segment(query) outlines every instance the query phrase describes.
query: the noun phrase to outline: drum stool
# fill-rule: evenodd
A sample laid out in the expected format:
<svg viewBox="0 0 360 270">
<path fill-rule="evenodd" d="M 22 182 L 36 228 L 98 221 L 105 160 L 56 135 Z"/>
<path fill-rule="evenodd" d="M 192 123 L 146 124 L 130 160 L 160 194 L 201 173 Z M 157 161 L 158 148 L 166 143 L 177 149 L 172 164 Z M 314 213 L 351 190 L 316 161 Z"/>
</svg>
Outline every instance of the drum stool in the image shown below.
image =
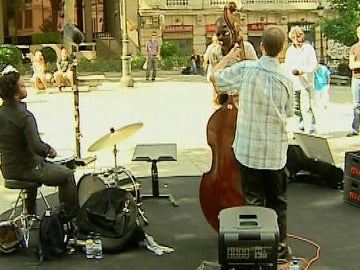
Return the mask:
<svg viewBox="0 0 360 270">
<path fill-rule="evenodd" d="M 4 186 L 9 189 L 20 189 L 17 199 L 10 215 L 9 220 L 16 220 L 14 221 L 20 220 L 21 231 L 22 231 L 23 242 L 26 248 L 28 247 L 30 231 L 34 221 L 39 219 L 37 216 L 32 214 L 28 214 L 27 208 L 25 202 L 27 195 L 27 190 L 34 188 L 39 188 L 42 184 L 34 182 L 25 181 L 13 179 L 5 179 Z M 47 200 L 43 194 L 40 189 L 38 190 L 47 208 L 51 208 Z M 21 199 L 22 207 L 19 216 L 15 217 L 16 209 L 18 205 Z"/>
</svg>

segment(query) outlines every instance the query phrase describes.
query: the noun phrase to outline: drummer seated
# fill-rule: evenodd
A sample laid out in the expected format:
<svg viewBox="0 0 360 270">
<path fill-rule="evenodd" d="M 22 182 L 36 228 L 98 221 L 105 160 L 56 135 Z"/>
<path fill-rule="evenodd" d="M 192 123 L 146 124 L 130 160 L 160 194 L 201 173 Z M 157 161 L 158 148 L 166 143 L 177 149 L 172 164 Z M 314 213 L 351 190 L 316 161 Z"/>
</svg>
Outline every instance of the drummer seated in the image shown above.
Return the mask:
<svg viewBox="0 0 360 270">
<path fill-rule="evenodd" d="M 2 109 L 0 112 L 0 141 L 1 163 L 1 171 L 4 178 L 33 182 L 50 186 L 58 187 L 58 195 L 59 203 L 64 205 L 66 211 L 69 218 L 75 218 L 78 210 L 77 187 L 73 170 L 61 165 L 50 163 L 45 158 L 55 158 L 58 152 L 51 146 L 43 141 L 40 137 L 37 122 L 35 116 L 28 108 L 24 100 L 27 96 L 27 92 L 24 80 L 20 77 L 20 73 L 12 66 L 7 66 L 1 72 L 0 81 L 0 85 L 6 85 L 6 87 L 0 87 L 0 96 L 3 100 Z M 36 214 L 36 208 L 37 188 L 34 188 L 28 193 L 26 206 L 30 214 Z"/>
</svg>

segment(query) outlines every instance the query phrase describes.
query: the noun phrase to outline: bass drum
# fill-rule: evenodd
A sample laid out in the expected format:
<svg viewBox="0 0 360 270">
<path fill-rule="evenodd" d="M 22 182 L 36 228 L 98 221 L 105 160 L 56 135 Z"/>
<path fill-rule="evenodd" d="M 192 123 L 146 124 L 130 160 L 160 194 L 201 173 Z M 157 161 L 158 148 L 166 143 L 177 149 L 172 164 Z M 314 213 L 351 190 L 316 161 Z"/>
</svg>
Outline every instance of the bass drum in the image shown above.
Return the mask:
<svg viewBox="0 0 360 270">
<path fill-rule="evenodd" d="M 107 188 L 113 187 L 117 187 L 129 191 L 133 195 L 135 200 L 139 202 L 140 200 L 140 183 L 136 181 L 136 179 L 129 170 L 122 167 L 117 169 L 117 175 L 113 169 L 108 171 L 99 173 L 92 173 L 83 175 L 80 179 L 77 185 L 79 206 L 81 207 L 86 202 L 90 195 L 100 190 Z"/>
</svg>

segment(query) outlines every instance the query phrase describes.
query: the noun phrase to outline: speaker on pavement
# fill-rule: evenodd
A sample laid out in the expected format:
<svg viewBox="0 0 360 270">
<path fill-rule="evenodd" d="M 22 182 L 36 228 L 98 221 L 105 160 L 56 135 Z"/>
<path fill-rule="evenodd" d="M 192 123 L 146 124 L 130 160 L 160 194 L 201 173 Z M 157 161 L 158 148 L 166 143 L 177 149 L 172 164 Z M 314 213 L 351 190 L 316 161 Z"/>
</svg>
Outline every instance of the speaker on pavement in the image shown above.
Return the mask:
<svg viewBox="0 0 360 270">
<path fill-rule="evenodd" d="M 277 215 L 273 209 L 257 206 L 241 206 L 228 208 L 221 210 L 219 216 L 219 221 L 218 260 L 223 269 L 254 267 L 255 266 L 263 266 L 275 270 L 277 269 L 277 262 L 279 238 L 279 230 L 277 222 Z"/>
</svg>

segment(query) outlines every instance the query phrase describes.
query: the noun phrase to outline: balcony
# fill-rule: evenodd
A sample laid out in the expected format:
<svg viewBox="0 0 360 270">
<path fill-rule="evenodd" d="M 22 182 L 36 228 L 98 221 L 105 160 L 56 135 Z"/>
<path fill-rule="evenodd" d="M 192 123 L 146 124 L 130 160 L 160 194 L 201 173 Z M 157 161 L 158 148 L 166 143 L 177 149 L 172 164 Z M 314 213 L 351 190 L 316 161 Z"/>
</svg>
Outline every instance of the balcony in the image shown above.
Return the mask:
<svg viewBox="0 0 360 270">
<path fill-rule="evenodd" d="M 316 10 L 320 3 L 325 7 L 328 8 L 331 0 L 322 0 L 324 1 L 318 0 L 242 0 L 242 9 L 246 11 L 277 10 Z"/>
<path fill-rule="evenodd" d="M 326 8 L 328 8 L 331 0 L 240 0 L 242 1 L 237 0 L 238 6 L 241 4 L 243 10 L 247 11 L 276 10 L 315 10 L 320 3 Z M 203 1 L 195 0 L 139 0 L 139 10 L 163 9 L 161 10 L 182 9 L 189 10 L 193 9 L 197 10 L 202 9 L 222 9 L 225 4 L 229 2 L 228 0 L 201 0 Z"/>
</svg>

